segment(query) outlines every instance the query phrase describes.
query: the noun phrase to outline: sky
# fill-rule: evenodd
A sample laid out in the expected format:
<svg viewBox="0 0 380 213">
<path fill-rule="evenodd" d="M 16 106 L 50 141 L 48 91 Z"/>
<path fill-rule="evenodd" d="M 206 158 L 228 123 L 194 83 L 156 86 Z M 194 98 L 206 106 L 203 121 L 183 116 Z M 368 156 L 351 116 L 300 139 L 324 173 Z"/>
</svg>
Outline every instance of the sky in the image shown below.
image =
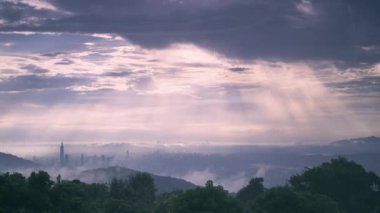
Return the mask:
<svg viewBox="0 0 380 213">
<path fill-rule="evenodd" d="M 340 139 L 380 135 L 380 21 L 380 1 L 372 0 L 143 0 L 0 0 L 0 144 L 30 144 L 47 143 L 56 144 L 63 140 L 69 143 L 94 143 L 131 142 L 154 146 L 162 144 L 199 145 L 215 144 L 220 145 L 249 144 L 276 145 L 323 143 Z"/>
</svg>

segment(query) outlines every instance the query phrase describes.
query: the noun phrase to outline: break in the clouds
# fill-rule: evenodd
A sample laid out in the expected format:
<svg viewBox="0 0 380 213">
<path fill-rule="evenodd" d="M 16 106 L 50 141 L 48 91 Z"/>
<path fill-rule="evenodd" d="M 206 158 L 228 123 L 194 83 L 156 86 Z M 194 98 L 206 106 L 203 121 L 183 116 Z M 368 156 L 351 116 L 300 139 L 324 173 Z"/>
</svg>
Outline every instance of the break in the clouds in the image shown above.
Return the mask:
<svg viewBox="0 0 380 213">
<path fill-rule="evenodd" d="M 45 1 L 8 0 L 0 2 L 0 130 L 0 142 L 55 142 L 62 139 L 73 142 L 143 142 L 151 145 L 159 143 L 191 144 L 198 143 L 235 144 L 240 143 L 283 144 L 299 142 L 317 142 L 379 134 L 379 114 L 380 39 L 379 16 L 376 10 L 379 6 L 378 0 L 353 1 L 303 0 L 299 1 L 219 0 L 194 1 L 158 0 L 97 1 L 91 0 L 57 0 Z"/>
</svg>

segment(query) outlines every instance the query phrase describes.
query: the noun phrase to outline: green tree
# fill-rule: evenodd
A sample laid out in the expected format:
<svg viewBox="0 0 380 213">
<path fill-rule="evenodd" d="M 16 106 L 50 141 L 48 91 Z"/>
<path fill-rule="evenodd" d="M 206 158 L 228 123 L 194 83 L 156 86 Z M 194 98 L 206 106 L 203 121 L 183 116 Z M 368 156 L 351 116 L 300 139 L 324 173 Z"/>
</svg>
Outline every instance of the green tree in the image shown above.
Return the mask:
<svg viewBox="0 0 380 213">
<path fill-rule="evenodd" d="M 108 190 L 105 184 L 89 184 L 83 183 L 78 180 L 74 180 L 72 181 L 61 181 L 61 184 L 56 184 L 51 190 L 51 198 L 56 212 L 84 213 L 89 212 L 93 213 L 98 212 L 104 212 L 104 202 L 108 196 Z"/>
<path fill-rule="evenodd" d="M 173 204 L 175 199 L 180 195 L 184 193 L 183 191 L 176 191 L 172 192 L 167 192 L 162 194 L 158 194 L 157 196 L 155 208 L 155 213 L 167 213 L 171 212 L 172 209 L 174 209 Z"/>
<path fill-rule="evenodd" d="M 0 212 L 5 212 L 9 213 L 18 212 L 22 212 L 26 209 L 25 200 L 29 199 L 27 198 L 27 186 L 25 177 L 18 173 L 9 174 L 11 173 L 6 173 L 0 176 Z"/>
<path fill-rule="evenodd" d="M 85 201 L 86 196 L 93 196 L 86 193 L 85 188 L 86 184 L 80 182 L 80 181 L 75 180 L 73 181 L 62 181 L 54 186 L 51 191 L 51 196 L 52 202 L 57 212 L 70 212 L 75 213 L 86 212 L 90 212 Z"/>
<path fill-rule="evenodd" d="M 54 183 L 54 182 L 50 180 L 50 177 L 48 173 L 44 171 L 39 171 L 37 172 L 32 172 L 27 181 L 30 189 L 36 190 L 42 192 L 48 192 Z"/>
<path fill-rule="evenodd" d="M 330 197 L 338 203 L 341 212 L 346 213 L 355 213 L 359 212 L 366 213 L 371 213 L 380 212 L 380 197 L 379 193 L 380 180 L 378 176 L 371 172 L 366 172 L 364 168 L 352 161 L 349 161 L 343 157 L 339 157 L 321 165 L 305 171 L 303 174 L 294 176 L 289 181 L 292 187 L 297 190 L 326 195 Z"/>
<path fill-rule="evenodd" d="M 27 184 L 29 191 L 28 196 L 28 200 L 27 198 L 26 202 L 29 208 L 32 212 L 40 213 L 45 212 L 50 212 L 52 207 L 52 205 L 50 199 L 49 192 L 54 183 L 54 182 L 50 180 L 50 177 L 48 173 L 44 171 L 39 171 L 37 172 L 32 172 L 28 179 L 27 180 Z"/>
<path fill-rule="evenodd" d="M 265 187 L 264 189 L 263 183 L 264 179 L 262 178 L 252 178 L 247 186 L 244 187 L 240 190 L 238 192 L 236 196 L 238 199 L 244 202 L 248 202 L 252 201 L 256 198 L 261 194 L 264 193 Z"/>
<path fill-rule="evenodd" d="M 122 180 L 113 179 L 110 184 L 109 194 L 110 198 L 105 202 L 105 206 L 106 212 L 112 213 L 115 212 L 136 212 L 141 213 L 148 212 L 152 212 L 154 208 L 155 194 L 155 187 L 153 178 L 149 174 L 145 173 L 138 173 L 134 176 L 130 177 L 128 181 Z"/>
<path fill-rule="evenodd" d="M 313 194 L 305 192 L 297 192 L 287 187 L 280 187 L 276 188 L 272 188 L 257 198 L 251 207 L 250 212 L 255 213 L 339 213 L 337 205 L 332 199 L 326 196 L 318 195 Z"/>
<path fill-rule="evenodd" d="M 116 199 L 122 199 L 128 196 L 128 194 L 130 194 L 128 187 L 128 183 L 126 181 L 122 180 L 121 180 L 114 178 L 111 182 L 109 188 L 109 193 L 111 198 Z"/>
<path fill-rule="evenodd" d="M 229 196 L 227 191 L 224 190 L 222 186 L 213 186 L 213 181 L 208 181 L 205 187 L 199 187 L 195 189 L 189 190 L 173 199 L 171 207 L 168 212 L 184 213 L 191 212 L 197 212 L 220 213 L 228 213 L 232 212 L 236 213 L 243 212 L 243 209 L 238 201 L 232 197 Z"/>
<path fill-rule="evenodd" d="M 147 211 L 140 205 L 131 201 L 132 200 L 124 199 L 126 200 L 118 199 L 111 198 L 106 200 L 105 205 L 106 213 L 139 213 L 150 212 L 148 211 Z"/>
<path fill-rule="evenodd" d="M 149 207 L 149 209 L 153 209 L 154 205 L 155 197 L 155 191 L 156 191 L 153 178 L 148 174 L 146 173 L 137 173 L 136 175 L 130 178 L 129 182 L 129 186 L 131 190 L 133 197 L 133 198 L 136 202 L 140 202 L 144 204 L 144 206 Z"/>
</svg>

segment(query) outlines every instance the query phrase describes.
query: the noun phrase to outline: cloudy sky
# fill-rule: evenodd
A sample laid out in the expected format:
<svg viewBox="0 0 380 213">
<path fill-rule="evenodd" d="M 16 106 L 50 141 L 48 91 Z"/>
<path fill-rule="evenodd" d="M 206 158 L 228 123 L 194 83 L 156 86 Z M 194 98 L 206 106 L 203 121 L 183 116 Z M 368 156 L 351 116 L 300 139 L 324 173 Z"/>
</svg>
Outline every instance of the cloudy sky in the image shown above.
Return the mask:
<svg viewBox="0 0 380 213">
<path fill-rule="evenodd" d="M 90 143 L 129 142 L 151 144 L 272 144 L 313 143 L 380 134 L 380 28 L 380 1 L 374 0 L 144 0 L 0 0 L 0 144 L 26 143 L 56 143 L 62 139 L 71 143 Z"/>
</svg>

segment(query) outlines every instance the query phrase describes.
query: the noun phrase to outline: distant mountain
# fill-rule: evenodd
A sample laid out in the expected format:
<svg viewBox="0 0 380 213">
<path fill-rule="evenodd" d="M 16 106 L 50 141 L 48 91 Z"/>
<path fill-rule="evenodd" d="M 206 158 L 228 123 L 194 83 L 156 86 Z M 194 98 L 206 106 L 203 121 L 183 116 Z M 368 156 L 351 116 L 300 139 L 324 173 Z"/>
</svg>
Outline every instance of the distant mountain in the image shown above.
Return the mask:
<svg viewBox="0 0 380 213">
<path fill-rule="evenodd" d="M 311 154 L 334 155 L 347 155 L 369 153 L 375 153 L 380 154 L 380 137 L 370 136 L 371 137 L 358 138 L 341 140 L 333 142 L 323 145 L 303 145 L 283 147 L 269 147 L 262 150 L 277 150 L 282 152 L 286 152 L 290 153 L 291 152 L 300 154 Z"/>
<path fill-rule="evenodd" d="M 89 183 L 103 183 L 110 182 L 113 178 L 125 180 L 134 175 L 139 172 L 138 171 L 130 169 L 123 167 L 119 167 L 115 166 L 115 167 L 102 168 L 84 171 L 80 173 L 76 178 L 80 180 Z M 180 190 L 186 190 L 191 189 L 196 187 L 196 185 L 184 180 L 176 178 L 156 175 L 150 174 L 154 180 L 156 188 L 158 193 L 162 193 L 175 191 Z"/>
<path fill-rule="evenodd" d="M 39 166 L 39 165 L 31 161 L 23 159 L 13 155 L 5 153 L 1 153 L 0 151 L 0 171 L 5 171 L 19 169 L 31 168 L 35 168 Z"/>
<path fill-rule="evenodd" d="M 349 153 L 353 154 L 362 153 L 380 153 L 380 138 L 378 137 L 373 136 L 369 137 L 352 139 L 349 139 L 337 141 L 330 144 L 330 147 L 334 148 L 338 150 L 342 153 Z"/>
<path fill-rule="evenodd" d="M 332 145 L 340 146 L 349 145 L 353 145 L 357 146 L 358 145 L 375 146 L 380 146 L 380 137 L 371 136 L 369 137 L 361 138 L 349 139 L 337 141 L 332 143 Z"/>
</svg>

